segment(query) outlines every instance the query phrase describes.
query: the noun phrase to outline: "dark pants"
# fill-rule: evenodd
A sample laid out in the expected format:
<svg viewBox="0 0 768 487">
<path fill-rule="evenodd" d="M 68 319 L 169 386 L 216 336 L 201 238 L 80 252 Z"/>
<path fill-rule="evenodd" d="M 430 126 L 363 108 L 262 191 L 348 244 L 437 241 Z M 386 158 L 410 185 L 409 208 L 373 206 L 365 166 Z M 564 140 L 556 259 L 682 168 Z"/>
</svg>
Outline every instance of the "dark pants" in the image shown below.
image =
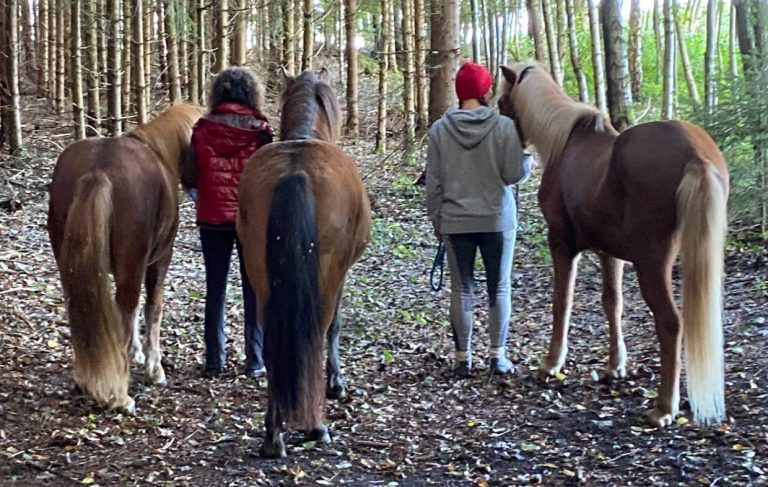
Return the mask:
<svg viewBox="0 0 768 487">
<path fill-rule="evenodd" d="M 206 356 L 205 369 L 222 369 L 226 362 L 226 339 L 224 323 L 227 281 L 233 246 L 236 246 L 240 263 L 244 307 L 246 371 L 263 367 L 263 331 L 257 322 L 256 301 L 254 292 L 245 270 L 242 248 L 234 229 L 210 229 L 201 227 L 200 232 L 206 275 L 205 336 Z"/>
</svg>

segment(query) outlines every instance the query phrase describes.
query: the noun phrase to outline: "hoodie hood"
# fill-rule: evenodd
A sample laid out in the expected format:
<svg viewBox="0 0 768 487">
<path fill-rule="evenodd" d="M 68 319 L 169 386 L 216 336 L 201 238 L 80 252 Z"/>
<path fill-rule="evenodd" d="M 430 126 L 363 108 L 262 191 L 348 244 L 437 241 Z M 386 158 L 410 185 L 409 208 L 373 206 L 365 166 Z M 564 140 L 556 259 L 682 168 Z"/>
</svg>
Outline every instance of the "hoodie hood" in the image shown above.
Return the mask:
<svg viewBox="0 0 768 487">
<path fill-rule="evenodd" d="M 495 110 L 488 107 L 481 107 L 471 110 L 466 110 L 451 108 L 445 113 L 446 128 L 449 134 L 463 147 L 467 149 L 475 148 L 494 128 L 497 125 L 500 114 Z"/>
</svg>

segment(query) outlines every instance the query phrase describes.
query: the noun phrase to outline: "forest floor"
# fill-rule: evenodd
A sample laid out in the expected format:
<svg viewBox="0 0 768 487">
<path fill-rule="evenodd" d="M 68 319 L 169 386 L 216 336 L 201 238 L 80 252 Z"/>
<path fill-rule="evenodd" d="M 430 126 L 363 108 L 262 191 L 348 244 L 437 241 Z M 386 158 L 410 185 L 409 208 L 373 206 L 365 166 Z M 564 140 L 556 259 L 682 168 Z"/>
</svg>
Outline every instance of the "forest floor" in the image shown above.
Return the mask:
<svg viewBox="0 0 768 487">
<path fill-rule="evenodd" d="M 629 364 L 627 378 L 608 384 L 593 380 L 606 363 L 608 331 L 600 300 L 599 270 L 592 254 L 582 259 L 574 304 L 569 357 L 561 376 L 542 382 L 534 374 L 550 335 L 551 270 L 542 220 L 535 200 L 536 178 L 520 187 L 520 225 L 514 269 L 513 316 L 509 340 L 510 357 L 518 367 L 510 378 L 489 378 L 484 360 L 488 345 L 483 281 L 479 279 L 475 332 L 476 368 L 470 379 L 458 380 L 450 373 L 452 344 L 447 316 L 450 275 L 439 293 L 429 289 L 429 272 L 437 246 L 423 208 L 423 190 L 412 185 L 424 161 L 403 162 L 398 142 L 386 158 L 372 155 L 372 133 L 362 133 L 360 144 L 344 146 L 357 157 L 374 204 L 374 225 L 371 245 L 351 273 L 343 306 L 342 366 L 350 385 L 348 401 L 330 401 L 325 409 L 334 440 L 328 447 L 305 442 L 297 432 L 288 433 L 288 458 L 268 461 L 259 457 L 267 381 L 242 377 L 242 301 L 234 271 L 230 283 L 229 335 L 229 372 L 214 380 L 201 379 L 204 278 L 192 204 L 185 199 L 175 253 L 166 288 L 166 304 L 162 340 L 167 387 L 145 386 L 140 368 L 134 365 L 131 391 L 138 405 L 135 417 L 101 410 L 87 397 L 73 394 L 72 355 L 59 280 L 45 228 L 48 184 L 57 154 L 70 139 L 68 121 L 55 118 L 41 100 L 26 99 L 26 157 L 0 156 L 0 198 L 18 201 L 0 212 L 0 484 L 5 485 L 412 485 L 526 485 L 530 484 L 645 485 L 754 485 L 768 483 L 768 289 L 768 248 L 762 242 L 732 239 L 728 251 L 725 290 L 726 391 L 727 421 L 707 429 L 692 423 L 686 402 L 677 423 L 663 431 L 647 424 L 643 414 L 653 406 L 659 380 L 659 354 L 650 311 L 641 299 L 632 267 L 627 265 L 624 315 Z"/>
</svg>

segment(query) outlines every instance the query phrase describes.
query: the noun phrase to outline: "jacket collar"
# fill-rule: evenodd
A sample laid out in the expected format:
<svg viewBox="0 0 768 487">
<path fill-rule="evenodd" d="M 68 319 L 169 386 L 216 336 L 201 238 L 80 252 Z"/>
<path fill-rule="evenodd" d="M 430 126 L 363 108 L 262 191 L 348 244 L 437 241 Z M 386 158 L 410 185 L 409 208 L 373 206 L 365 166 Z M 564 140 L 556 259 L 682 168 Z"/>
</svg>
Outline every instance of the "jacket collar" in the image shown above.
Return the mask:
<svg viewBox="0 0 768 487">
<path fill-rule="evenodd" d="M 217 105 L 213 108 L 212 113 L 221 113 L 219 114 L 227 113 L 241 115 L 245 115 L 254 116 L 261 119 L 264 119 L 264 117 L 261 113 L 254 109 L 245 105 L 239 103 L 233 102 L 226 102 Z"/>
</svg>

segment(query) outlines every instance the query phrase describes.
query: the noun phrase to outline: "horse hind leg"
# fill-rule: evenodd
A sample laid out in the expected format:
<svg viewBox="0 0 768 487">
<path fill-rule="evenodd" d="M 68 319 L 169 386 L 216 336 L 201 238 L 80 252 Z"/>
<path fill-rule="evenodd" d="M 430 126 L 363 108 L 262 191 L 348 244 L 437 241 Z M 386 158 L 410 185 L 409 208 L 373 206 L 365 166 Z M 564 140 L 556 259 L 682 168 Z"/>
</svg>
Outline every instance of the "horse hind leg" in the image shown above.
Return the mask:
<svg viewBox="0 0 768 487">
<path fill-rule="evenodd" d="M 623 305 L 622 282 L 624 263 L 620 260 L 600 253 L 601 266 L 603 281 L 603 290 L 602 299 L 603 307 L 608 319 L 610 339 L 609 359 L 604 376 L 606 380 L 626 377 L 626 350 L 622 330 L 622 313 Z"/>
<path fill-rule="evenodd" d="M 336 297 L 335 309 L 331 324 L 327 332 L 327 339 L 328 347 L 326 365 L 327 382 L 326 383 L 326 397 L 330 399 L 343 400 L 347 395 L 345 381 L 340 371 L 339 350 L 339 343 L 342 324 L 340 313 L 340 307 L 342 290 L 340 289 Z"/>
<path fill-rule="evenodd" d="M 282 458 L 287 456 L 282 435 L 283 424 L 283 420 L 278 409 L 277 402 L 270 393 L 268 400 L 267 412 L 265 416 L 265 438 L 260 450 L 260 455 L 265 458 Z"/>
<path fill-rule="evenodd" d="M 147 355 L 145 378 L 148 383 L 155 384 L 167 384 L 166 376 L 162 364 L 162 355 L 160 345 L 160 331 L 163 313 L 163 286 L 170 261 L 170 256 L 148 267 L 145 277 L 145 286 L 147 297 L 145 308 L 145 320 L 147 328 L 145 344 L 144 348 Z"/>
<path fill-rule="evenodd" d="M 128 354 L 134 364 L 141 365 L 145 364 L 146 358 L 141 345 L 140 328 L 140 320 L 138 310 L 138 306 L 132 313 L 130 320 L 131 326 L 131 340 L 128 351 Z"/>
<path fill-rule="evenodd" d="M 567 339 L 576 275 L 577 266 L 580 255 L 575 255 L 568 249 L 561 248 L 560 246 L 550 245 L 554 268 L 553 321 L 553 332 L 547 356 L 543 359 L 540 365 L 540 374 L 553 376 L 558 373 L 565 362 L 568 348 Z"/>
<path fill-rule="evenodd" d="M 659 427 L 664 427 L 672 424 L 678 412 L 680 394 L 679 390 L 681 361 L 682 329 L 680 317 L 675 305 L 672 294 L 671 271 L 671 259 L 666 263 L 635 263 L 641 292 L 645 300 L 653 312 L 657 335 L 660 343 L 661 357 L 661 382 L 656 407 L 648 413 L 649 419 L 653 424 Z"/>
</svg>

